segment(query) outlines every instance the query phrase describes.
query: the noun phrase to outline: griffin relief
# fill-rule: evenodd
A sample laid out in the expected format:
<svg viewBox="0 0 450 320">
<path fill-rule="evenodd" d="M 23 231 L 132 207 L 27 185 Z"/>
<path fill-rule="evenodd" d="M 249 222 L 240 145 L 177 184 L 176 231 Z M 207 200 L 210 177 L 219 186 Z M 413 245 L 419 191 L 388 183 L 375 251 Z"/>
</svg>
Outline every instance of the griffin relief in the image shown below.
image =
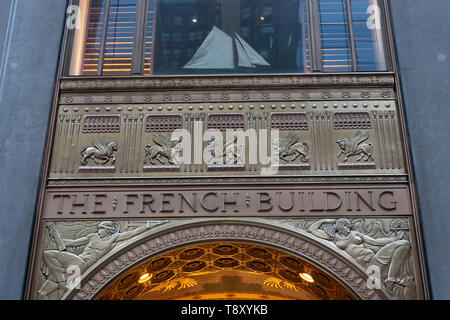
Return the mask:
<svg viewBox="0 0 450 320">
<path fill-rule="evenodd" d="M 276 147 L 278 143 L 279 158 L 286 162 L 294 162 L 299 158 L 301 162 L 305 163 L 308 162 L 308 151 L 309 147 L 307 143 L 298 141 L 300 140 L 297 134 L 290 132 L 286 137 L 277 139 L 273 139 L 272 142 Z"/>
<path fill-rule="evenodd" d="M 340 154 L 338 155 L 338 159 L 342 155 L 344 155 L 344 162 L 347 162 L 348 158 L 354 156 L 361 156 L 356 160 L 359 162 L 365 157 L 367 158 L 363 161 L 368 161 L 373 160 L 372 152 L 373 154 L 373 148 L 372 144 L 366 142 L 369 137 L 368 131 L 363 132 L 359 131 L 351 138 L 343 138 L 336 141 L 336 142 L 341 150 Z"/>
<path fill-rule="evenodd" d="M 87 165 L 90 159 L 96 164 L 100 165 L 104 165 L 111 161 L 111 165 L 115 163 L 115 156 L 116 155 L 112 154 L 118 150 L 118 143 L 114 141 L 109 143 L 103 135 L 93 141 L 92 146 L 86 146 L 81 149 L 81 154 L 82 158 L 81 163 L 83 165 Z"/>
<path fill-rule="evenodd" d="M 182 138 L 172 139 L 162 134 L 154 135 L 153 138 L 154 145 L 146 144 L 145 149 L 144 164 L 147 164 L 149 161 L 152 165 L 156 164 L 155 159 L 161 164 L 165 164 L 163 157 L 167 160 L 170 165 L 173 165 L 180 162 L 180 158 L 179 160 L 174 153 L 181 151 L 181 146 Z"/>
</svg>

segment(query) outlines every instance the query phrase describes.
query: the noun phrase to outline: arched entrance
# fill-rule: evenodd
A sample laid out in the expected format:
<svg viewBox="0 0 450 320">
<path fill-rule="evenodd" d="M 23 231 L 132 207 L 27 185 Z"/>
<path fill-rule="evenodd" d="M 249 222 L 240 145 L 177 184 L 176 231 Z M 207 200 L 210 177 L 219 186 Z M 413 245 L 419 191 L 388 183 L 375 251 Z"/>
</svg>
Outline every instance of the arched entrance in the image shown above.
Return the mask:
<svg viewBox="0 0 450 320">
<path fill-rule="evenodd" d="M 213 286 L 215 277 L 215 283 L 221 283 L 222 289 L 210 292 L 219 295 L 211 298 L 215 299 L 228 292 L 223 286 L 223 276 L 236 277 L 244 277 L 249 285 L 258 284 L 258 290 L 253 290 L 255 294 L 264 294 L 263 286 L 282 287 L 272 292 L 267 292 L 267 298 L 304 299 L 390 299 L 383 289 L 374 289 L 367 286 L 368 274 L 354 262 L 312 238 L 306 234 L 302 234 L 272 225 L 245 221 L 227 220 L 223 221 L 215 220 L 180 225 L 161 230 L 132 242 L 120 250 L 112 252 L 86 271 L 82 276 L 80 288 L 68 290 L 61 299 L 85 300 L 115 298 L 107 294 L 117 294 L 117 298 L 132 299 L 136 298 L 163 299 L 163 294 L 184 286 L 196 288 L 193 283 Z M 310 287 L 300 278 L 301 269 L 313 277 L 315 285 Z M 134 285 L 144 273 L 149 273 L 147 285 L 143 286 Z M 182 257 L 199 254 L 202 250 L 204 253 L 196 259 L 182 259 Z M 183 278 L 193 278 L 182 283 L 175 281 L 169 284 L 171 280 Z M 210 274 L 195 274 L 206 271 L 218 271 Z M 196 294 L 194 289 L 189 297 L 194 298 Z M 236 253 L 227 256 L 227 251 Z M 205 280 L 200 277 L 206 276 L 210 278 Z M 267 259 L 262 258 L 267 252 Z M 203 291 L 205 299 L 207 291 Z"/>
<path fill-rule="evenodd" d="M 216 300 L 220 299 L 233 300 L 271 299 L 280 300 L 288 300 L 292 299 L 301 300 L 350 300 L 357 299 L 344 286 L 328 274 L 310 263 L 284 251 L 247 242 L 211 242 L 187 246 L 170 251 L 148 260 L 138 265 L 116 279 L 104 290 L 94 298 L 102 300 L 186 300 Z"/>
</svg>

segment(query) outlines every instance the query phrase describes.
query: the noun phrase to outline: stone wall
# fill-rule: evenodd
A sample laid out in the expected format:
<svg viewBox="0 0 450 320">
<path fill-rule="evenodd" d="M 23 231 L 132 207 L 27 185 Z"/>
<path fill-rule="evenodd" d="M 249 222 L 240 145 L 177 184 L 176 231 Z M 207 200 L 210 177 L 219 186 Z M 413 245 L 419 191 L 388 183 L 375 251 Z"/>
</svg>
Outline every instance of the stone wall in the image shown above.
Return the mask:
<svg viewBox="0 0 450 320">
<path fill-rule="evenodd" d="M 30 242 L 32 234 L 41 167 L 52 101 L 66 9 L 66 0 L 2 0 L 0 14 L 0 107 L 1 113 L 0 124 L 0 202 L 2 210 L 0 216 L 0 299 L 22 299 L 26 275 Z"/>
<path fill-rule="evenodd" d="M 391 13 L 398 60 L 413 163 L 419 201 L 423 233 L 432 297 L 436 299 L 450 299 L 450 280 L 447 273 L 450 268 L 450 256 L 447 242 L 450 237 L 450 217 L 447 210 L 450 202 L 449 187 L 450 176 L 447 162 L 450 157 L 448 126 L 450 119 L 450 110 L 448 104 L 450 100 L 450 76 L 450 44 L 448 40 L 450 36 L 450 0 L 390 0 Z"/>
</svg>

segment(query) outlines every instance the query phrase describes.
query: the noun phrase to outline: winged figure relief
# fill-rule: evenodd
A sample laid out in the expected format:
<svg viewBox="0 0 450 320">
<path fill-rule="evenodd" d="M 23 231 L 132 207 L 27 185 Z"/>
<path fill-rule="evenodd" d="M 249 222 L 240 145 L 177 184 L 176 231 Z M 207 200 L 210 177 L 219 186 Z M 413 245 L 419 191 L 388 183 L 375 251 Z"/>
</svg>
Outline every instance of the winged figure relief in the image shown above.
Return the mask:
<svg viewBox="0 0 450 320">
<path fill-rule="evenodd" d="M 341 150 L 340 154 L 338 155 L 338 159 L 342 155 L 344 155 L 344 162 L 348 161 L 348 157 L 355 156 L 360 156 L 356 161 L 361 161 L 365 157 L 366 157 L 365 161 L 373 160 L 372 152 L 373 154 L 373 148 L 372 144 L 366 142 L 369 137 L 368 131 L 363 132 L 359 131 L 351 138 L 343 138 L 336 141 L 336 142 Z"/>
<path fill-rule="evenodd" d="M 300 142 L 297 134 L 290 132 L 287 136 L 283 138 L 273 139 L 272 142 L 276 146 L 278 143 L 278 148 L 279 158 L 284 161 L 289 162 L 294 162 L 298 157 L 301 162 L 308 162 L 308 148 L 309 150 L 308 144 L 304 142 Z"/>
<path fill-rule="evenodd" d="M 109 143 L 103 135 L 102 135 L 96 139 L 92 142 L 92 146 L 83 147 L 81 150 L 82 161 L 81 162 L 82 165 L 87 165 L 90 159 L 96 164 L 104 165 L 110 161 L 113 165 L 115 162 L 115 157 L 113 153 L 118 150 L 118 143 L 114 141 Z"/>
<path fill-rule="evenodd" d="M 213 164 L 220 163 L 224 162 L 228 164 L 233 164 L 240 163 L 244 162 L 244 145 L 238 143 L 237 137 L 234 137 L 234 139 L 229 141 L 228 140 L 224 143 L 220 153 L 217 148 L 221 149 L 220 142 L 215 137 L 211 137 L 208 141 L 207 151 L 209 155 L 208 154 L 207 164 Z"/>
<path fill-rule="evenodd" d="M 172 165 L 180 162 L 178 158 L 176 158 L 173 152 L 175 151 L 180 152 L 181 150 L 181 146 L 182 138 L 172 139 L 161 133 L 158 135 L 154 135 L 153 138 L 154 145 L 146 144 L 145 149 L 146 153 L 144 157 L 144 165 L 149 161 L 153 166 L 155 163 L 156 159 L 160 164 L 164 164 L 164 158 Z"/>
</svg>

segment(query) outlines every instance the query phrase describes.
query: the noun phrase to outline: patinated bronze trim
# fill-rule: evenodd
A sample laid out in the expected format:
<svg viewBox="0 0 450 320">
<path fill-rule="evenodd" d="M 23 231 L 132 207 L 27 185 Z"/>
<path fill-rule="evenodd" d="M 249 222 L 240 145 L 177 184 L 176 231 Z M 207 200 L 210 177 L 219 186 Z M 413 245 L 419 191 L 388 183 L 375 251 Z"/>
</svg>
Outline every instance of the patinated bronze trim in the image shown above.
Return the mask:
<svg viewBox="0 0 450 320">
<path fill-rule="evenodd" d="M 152 90 L 166 90 L 177 89 L 192 90 L 211 89 L 215 90 L 238 89 L 260 89 L 289 88 L 293 89 L 304 88 L 322 88 L 326 87 L 341 88 L 365 88 L 369 87 L 376 88 L 384 87 L 391 88 L 395 86 L 394 73 L 390 72 L 375 72 L 361 73 L 327 73 L 293 74 L 231 75 L 210 75 L 194 76 L 190 75 L 184 76 L 157 76 L 145 77 L 141 76 L 131 77 L 89 77 L 85 76 L 75 77 L 61 77 L 61 83 L 60 88 L 61 92 L 74 92 L 118 90 L 125 91 Z"/>
</svg>

